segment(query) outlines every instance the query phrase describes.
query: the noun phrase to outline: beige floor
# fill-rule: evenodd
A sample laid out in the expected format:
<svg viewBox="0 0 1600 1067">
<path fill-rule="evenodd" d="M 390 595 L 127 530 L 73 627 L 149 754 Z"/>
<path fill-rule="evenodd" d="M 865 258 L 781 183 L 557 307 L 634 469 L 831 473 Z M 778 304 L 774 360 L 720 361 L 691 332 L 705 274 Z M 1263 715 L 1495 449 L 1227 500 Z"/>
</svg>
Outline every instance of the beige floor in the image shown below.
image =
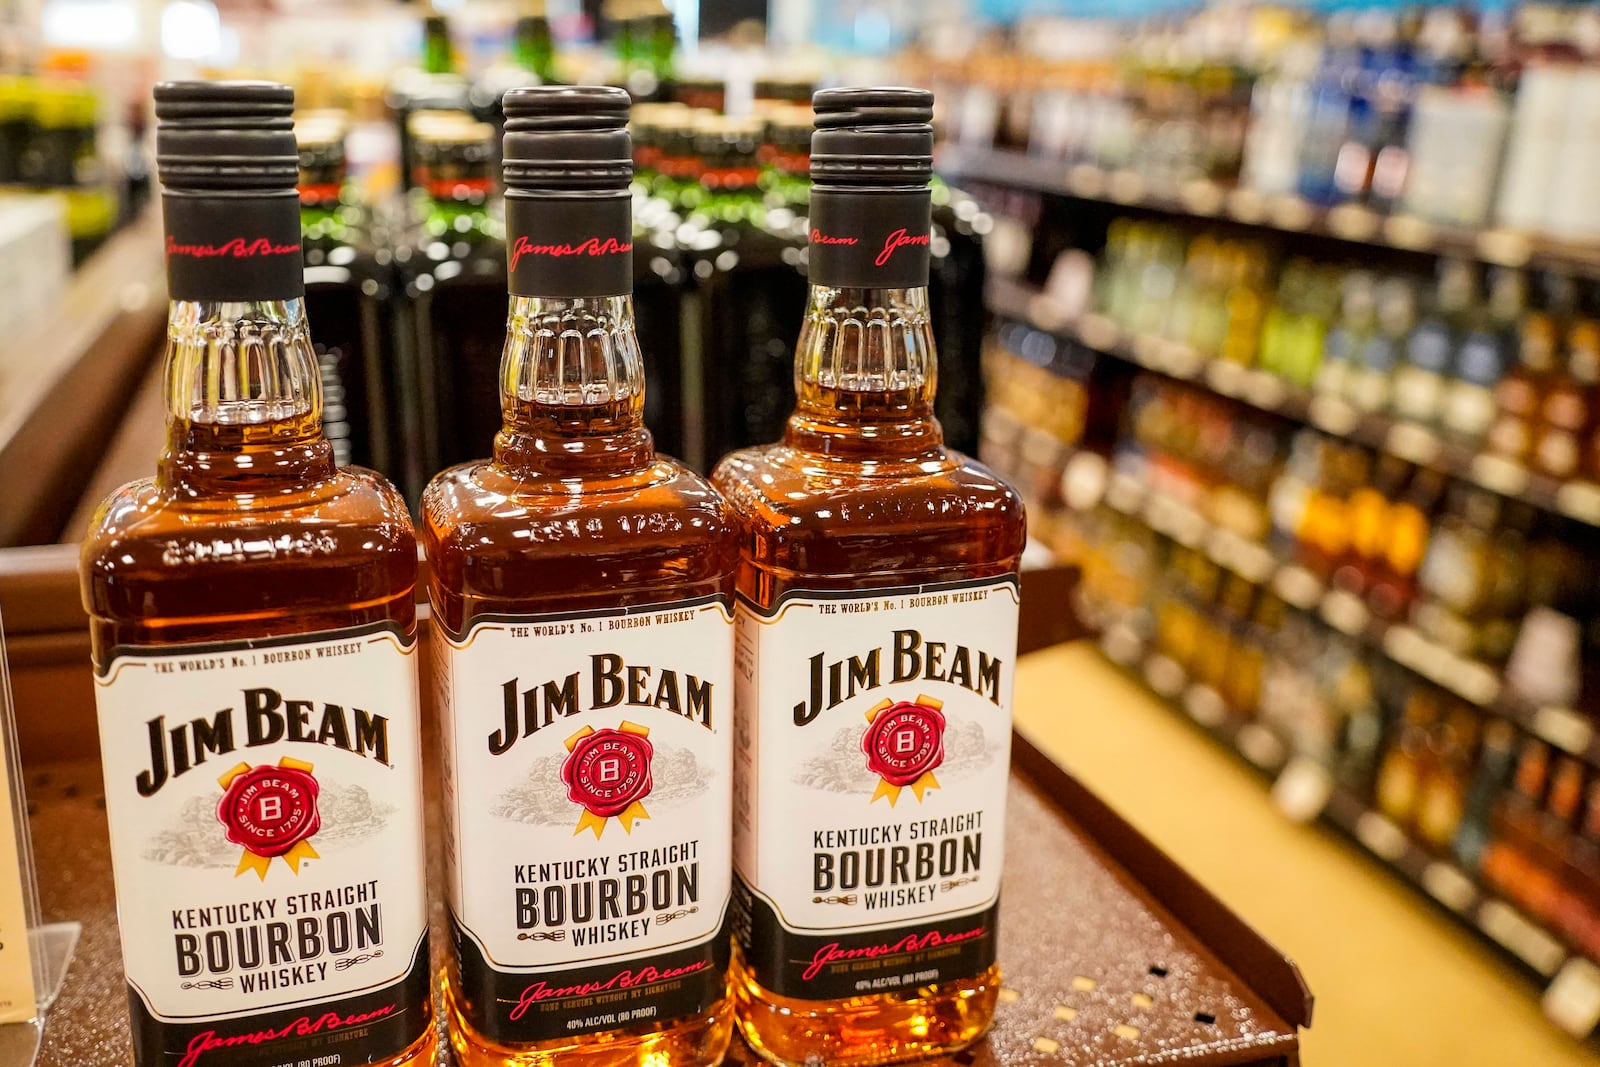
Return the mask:
<svg viewBox="0 0 1600 1067">
<path fill-rule="evenodd" d="M 1017 678 L 1017 724 L 1026 736 L 1101 795 L 1296 961 L 1317 998 L 1313 1027 L 1303 1036 L 1307 1067 L 1471 1067 L 1557 1067 L 1600 1063 L 1597 1057 L 1542 1019 L 1533 987 L 1482 944 L 1401 883 L 1388 878 L 1352 845 L 1330 831 L 1294 825 L 1269 804 L 1265 782 L 1082 643 L 1042 651 L 1023 659 Z"/>
</svg>

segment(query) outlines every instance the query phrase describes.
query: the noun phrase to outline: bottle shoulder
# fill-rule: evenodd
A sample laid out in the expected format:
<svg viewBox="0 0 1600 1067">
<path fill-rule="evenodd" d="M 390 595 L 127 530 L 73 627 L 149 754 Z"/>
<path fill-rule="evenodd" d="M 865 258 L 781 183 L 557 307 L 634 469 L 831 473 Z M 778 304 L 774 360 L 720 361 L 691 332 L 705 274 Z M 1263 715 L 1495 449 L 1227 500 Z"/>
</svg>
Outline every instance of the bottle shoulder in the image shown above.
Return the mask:
<svg viewBox="0 0 1600 1067">
<path fill-rule="evenodd" d="M 448 547 L 469 553 L 504 551 L 524 552 L 539 546 L 552 553 L 588 553 L 598 545 L 614 543 L 620 551 L 632 540 L 640 544 L 662 537 L 675 537 L 684 545 L 735 541 L 738 525 L 725 499 L 709 480 L 672 459 L 658 456 L 648 468 L 621 476 L 589 479 L 558 479 L 525 472 L 484 460 L 449 468 L 430 481 L 422 496 L 423 536 L 429 550 Z"/>
<path fill-rule="evenodd" d="M 833 461 L 779 444 L 741 450 L 728 455 L 716 467 L 711 477 L 745 525 L 770 528 L 774 533 L 797 526 L 812 529 L 839 524 L 934 527 L 980 519 L 995 525 L 1021 528 L 1025 518 L 1022 499 L 1015 489 L 981 463 L 949 448 L 921 460 L 871 463 Z"/>
<path fill-rule="evenodd" d="M 83 539 L 80 557 L 83 569 L 109 572 L 120 568 L 145 568 L 154 560 L 194 567 L 225 563 L 232 568 L 251 563 L 337 556 L 415 556 L 416 536 L 406 504 L 396 489 L 376 472 L 350 466 L 314 486 L 272 497 L 222 497 L 184 498 L 150 477 L 126 484 L 107 497 L 96 510 Z"/>
</svg>

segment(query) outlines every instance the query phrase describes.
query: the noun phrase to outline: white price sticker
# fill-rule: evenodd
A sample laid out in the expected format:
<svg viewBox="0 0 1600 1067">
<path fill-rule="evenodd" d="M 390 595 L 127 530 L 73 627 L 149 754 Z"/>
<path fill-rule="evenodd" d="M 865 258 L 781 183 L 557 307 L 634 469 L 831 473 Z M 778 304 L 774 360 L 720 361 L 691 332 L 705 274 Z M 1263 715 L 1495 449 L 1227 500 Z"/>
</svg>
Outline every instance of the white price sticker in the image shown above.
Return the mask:
<svg viewBox="0 0 1600 1067">
<path fill-rule="evenodd" d="M 1403 831 L 1390 820 L 1377 812 L 1368 811 L 1363 813 L 1356 821 L 1354 832 L 1359 842 L 1375 855 L 1389 862 L 1395 862 L 1406 853 L 1409 843 Z"/>
<path fill-rule="evenodd" d="M 1310 610 L 1324 594 L 1324 587 L 1314 574 L 1300 566 L 1288 566 L 1279 570 L 1273 582 L 1274 589 L 1281 598 L 1292 605 L 1303 610 Z"/>
<path fill-rule="evenodd" d="M 1370 614 L 1364 603 L 1356 596 L 1344 590 L 1334 590 L 1327 593 L 1322 601 L 1320 611 L 1325 621 L 1341 632 L 1351 636 L 1359 635 L 1369 623 Z"/>
<path fill-rule="evenodd" d="M 1516 955 L 1543 976 L 1551 976 L 1567 955 L 1561 944 L 1510 905 L 1501 900 L 1489 900 L 1479 909 L 1478 924 L 1491 938 Z"/>
<path fill-rule="evenodd" d="M 1556 501 L 1558 509 L 1568 516 L 1592 525 L 1600 525 L 1600 486 L 1586 482 L 1569 482 L 1558 489 Z"/>
<path fill-rule="evenodd" d="M 1387 451 L 1400 458 L 1421 465 L 1426 465 L 1436 461 L 1442 450 L 1442 443 L 1439 437 L 1427 428 L 1411 423 L 1402 422 L 1394 425 L 1387 435 L 1385 445 Z"/>
<path fill-rule="evenodd" d="M 1432 861 L 1424 868 L 1421 878 L 1422 885 L 1429 895 L 1453 911 L 1460 913 L 1468 910 L 1477 898 L 1477 891 L 1471 879 L 1453 865 L 1440 861 Z"/>
<path fill-rule="evenodd" d="M 1312 399 L 1308 406 L 1308 416 L 1313 425 L 1326 432 L 1336 436 L 1346 436 L 1356 428 L 1360 420 L 1360 413 L 1354 406 L 1333 396 L 1321 395 Z"/>
<path fill-rule="evenodd" d="M 1170 699 L 1183 690 L 1187 680 L 1182 667 L 1170 658 L 1161 654 L 1150 656 L 1145 665 L 1145 676 L 1150 686 L 1157 694 Z"/>
<path fill-rule="evenodd" d="M 1545 1014 L 1551 1021 L 1576 1038 L 1583 1039 L 1589 1036 L 1600 1023 L 1600 966 L 1586 959 L 1575 957 L 1568 960 L 1547 989 L 1541 1003 Z"/>
<path fill-rule="evenodd" d="M 1276 806 L 1291 820 L 1300 823 L 1313 822 L 1326 807 L 1331 796 L 1334 783 L 1328 769 L 1315 760 L 1303 756 L 1292 759 L 1275 781 L 1272 791 L 1272 798 Z"/>
<path fill-rule="evenodd" d="M 1239 730 L 1236 741 L 1237 748 L 1252 764 L 1264 770 L 1272 771 L 1282 766 L 1286 757 L 1285 746 L 1275 733 L 1258 723 L 1248 723 Z"/>
<path fill-rule="evenodd" d="M 1189 686 L 1184 693 L 1182 703 L 1187 713 L 1200 725 L 1210 728 L 1218 727 L 1226 720 L 1228 713 L 1227 705 L 1213 688 L 1200 684 Z"/>
<path fill-rule="evenodd" d="M 1539 709 L 1534 716 L 1532 725 L 1535 733 L 1545 741 L 1573 755 L 1581 757 L 1586 755 L 1594 737 L 1594 726 L 1588 718 L 1568 708 L 1548 706 Z"/>
<path fill-rule="evenodd" d="M 1218 359 L 1210 362 L 1206 369 L 1205 375 L 1207 384 L 1215 391 L 1225 396 L 1234 397 L 1241 396 L 1246 369 L 1239 364 L 1228 360 Z"/>
<path fill-rule="evenodd" d="M 1494 454 L 1481 454 L 1474 457 L 1471 467 L 1472 478 L 1486 489 L 1507 496 L 1517 496 L 1527 489 L 1530 479 L 1528 470 L 1520 464 Z"/>
</svg>

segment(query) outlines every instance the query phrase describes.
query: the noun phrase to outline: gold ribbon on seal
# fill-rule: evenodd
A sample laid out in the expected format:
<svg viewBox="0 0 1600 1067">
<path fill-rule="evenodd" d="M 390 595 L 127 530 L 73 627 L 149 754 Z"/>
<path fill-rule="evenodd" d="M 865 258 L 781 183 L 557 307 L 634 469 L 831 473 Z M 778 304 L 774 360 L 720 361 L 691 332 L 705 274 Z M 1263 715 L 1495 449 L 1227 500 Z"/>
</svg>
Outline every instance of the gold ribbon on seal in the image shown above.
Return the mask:
<svg viewBox="0 0 1600 1067">
<path fill-rule="evenodd" d="M 585 808 L 574 831 L 574 837 L 586 830 L 592 830 L 598 840 L 602 835 L 609 818 L 599 816 Z M 636 820 L 649 819 L 649 814 L 641 802 L 636 800 L 615 817 L 621 825 L 624 831 L 631 834 L 632 825 Z M 596 732 L 592 727 L 585 726 L 565 740 L 564 744 L 570 754 L 581 740 Z M 650 731 L 648 727 L 624 720 L 617 728 L 618 732 L 648 737 Z"/>
<path fill-rule="evenodd" d="M 260 856 L 242 847 L 240 862 L 235 873 L 235 878 L 248 871 L 254 872 L 264 882 L 273 857 Z M 308 840 L 301 840 L 281 856 L 295 874 L 299 874 L 299 866 L 303 861 L 321 858 Z M 218 780 L 225 793 L 235 778 L 253 769 L 249 763 L 241 762 L 220 776 Z M 285 756 L 279 760 L 277 767 L 301 771 L 310 774 L 315 770 L 312 763 Z"/>
<path fill-rule="evenodd" d="M 919 803 L 923 800 L 926 791 L 941 787 L 931 769 L 909 785 Z M 892 808 L 896 803 L 903 787 L 890 784 L 887 780 L 881 779 L 869 803 L 887 796 Z M 879 714 L 894 706 L 896 702 L 886 698 L 866 711 L 865 716 L 870 725 Z M 935 711 L 942 711 L 943 704 L 941 700 L 919 693 L 914 703 L 927 707 Z"/>
</svg>

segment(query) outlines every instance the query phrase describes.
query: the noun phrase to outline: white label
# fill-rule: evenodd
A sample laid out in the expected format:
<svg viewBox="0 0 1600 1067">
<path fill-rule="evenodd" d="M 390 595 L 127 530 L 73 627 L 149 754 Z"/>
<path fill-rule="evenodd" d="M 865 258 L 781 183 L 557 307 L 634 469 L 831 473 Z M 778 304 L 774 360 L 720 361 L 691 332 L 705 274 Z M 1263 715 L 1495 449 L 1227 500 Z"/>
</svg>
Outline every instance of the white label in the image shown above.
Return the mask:
<svg viewBox="0 0 1600 1067">
<path fill-rule="evenodd" d="M 414 643 L 382 625 L 289 638 L 202 646 L 118 649 L 96 682 L 106 800 L 127 979 L 146 1009 L 162 1024 L 189 1024 L 379 993 L 427 963 L 421 796 L 420 737 Z M 424 1009 L 396 1004 L 392 992 L 381 997 L 391 1013 Z M 419 1036 L 428 1019 L 413 1015 L 410 1037 Z M 219 1025 L 219 1039 L 242 1030 Z"/>
<path fill-rule="evenodd" d="M 618 1028 L 656 1007 L 657 1021 L 705 1010 L 716 935 L 722 930 L 731 890 L 730 814 L 734 694 L 732 618 L 722 597 L 711 598 L 582 614 L 479 617 L 461 639 L 441 637 L 441 702 L 447 769 L 449 900 L 459 934 L 478 956 L 463 956 L 460 976 L 478 1028 L 503 1040 L 532 1040 Z M 649 968 L 665 978 L 658 984 L 634 981 Z"/>
<path fill-rule="evenodd" d="M 861 592 L 792 592 L 767 615 L 742 602 L 738 616 L 739 727 L 735 813 L 735 868 L 751 895 L 747 952 L 764 986 L 815 999 L 973 977 L 992 962 L 994 928 L 987 914 L 997 903 L 1002 865 L 1018 603 L 1015 575 L 989 580 Z"/>
</svg>

